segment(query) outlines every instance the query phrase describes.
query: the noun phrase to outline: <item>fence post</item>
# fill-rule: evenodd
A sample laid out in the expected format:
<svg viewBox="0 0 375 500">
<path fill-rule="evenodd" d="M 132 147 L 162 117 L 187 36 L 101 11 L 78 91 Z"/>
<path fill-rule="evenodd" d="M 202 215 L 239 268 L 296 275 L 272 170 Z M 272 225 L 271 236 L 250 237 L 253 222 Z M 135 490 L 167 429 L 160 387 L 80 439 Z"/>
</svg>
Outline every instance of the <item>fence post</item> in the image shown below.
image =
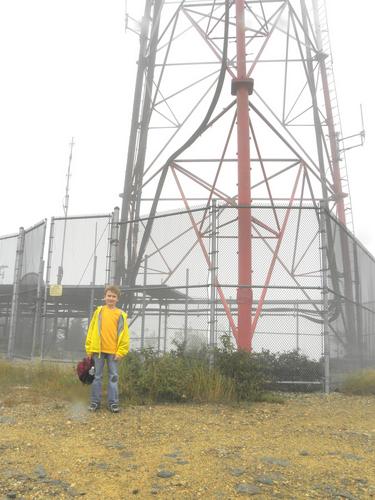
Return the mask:
<svg viewBox="0 0 375 500">
<path fill-rule="evenodd" d="M 147 275 L 148 257 L 149 256 L 145 255 L 144 262 L 144 269 L 143 290 L 143 298 L 142 307 L 141 328 L 141 349 L 145 348 L 144 347 L 145 331 L 145 327 L 146 305 L 146 295 Z"/>
<path fill-rule="evenodd" d="M 217 200 L 212 198 L 211 215 L 211 253 L 210 286 L 210 331 L 209 344 L 211 348 L 216 344 L 215 331 L 216 333 L 216 289 L 217 257 Z"/>
<path fill-rule="evenodd" d="M 119 239 L 119 208 L 115 207 L 113 212 L 111 224 L 110 239 L 109 262 L 108 270 L 107 283 L 112 284 L 116 284 L 116 269 L 118 257 Z"/>
<path fill-rule="evenodd" d="M 166 300 L 165 304 L 165 308 L 164 327 L 164 337 L 163 348 L 164 354 L 166 353 L 167 345 L 167 335 L 168 325 L 167 327 L 168 319 L 168 303 Z"/>
<path fill-rule="evenodd" d="M 37 335 L 41 325 L 42 300 L 43 300 L 42 294 L 43 278 L 44 267 L 44 263 L 43 258 L 40 262 L 40 266 L 38 278 L 36 303 L 34 318 L 33 333 L 33 337 L 31 353 L 31 358 L 34 358 L 35 354 L 36 345 L 36 341 Z"/>
<path fill-rule="evenodd" d="M 55 224 L 54 217 L 51 218 L 49 241 L 48 254 L 47 260 L 46 277 L 44 296 L 44 301 L 42 315 L 41 336 L 40 357 L 42 361 L 44 357 L 45 341 L 47 326 L 48 297 L 48 292 L 50 283 L 51 267 L 52 256 L 53 250 L 54 232 L 54 228 Z"/>
<path fill-rule="evenodd" d="M 160 301 L 159 303 L 159 307 L 158 326 L 158 346 L 157 350 L 159 356 L 160 355 L 161 339 L 161 329 L 162 311 L 162 301 Z"/>
<path fill-rule="evenodd" d="M 187 267 L 186 272 L 186 278 L 185 297 L 185 305 L 184 324 L 184 343 L 186 346 L 187 341 L 188 325 L 188 304 L 189 294 L 188 296 L 189 290 L 189 270 Z"/>
<path fill-rule="evenodd" d="M 93 269 L 92 274 L 92 278 L 90 294 L 89 314 L 88 319 L 89 323 L 92 316 L 94 307 L 95 291 L 96 278 L 97 262 L 97 223 L 96 221 L 95 227 L 94 248 Z"/>
<path fill-rule="evenodd" d="M 319 215 L 321 239 L 321 252 L 322 284 L 323 308 L 323 334 L 324 356 L 324 392 L 329 395 L 330 389 L 330 343 L 329 338 L 328 313 L 328 288 L 327 271 L 328 267 L 327 250 L 326 227 L 326 217 L 327 215 L 325 211 L 324 206 L 320 205 Z"/>
<path fill-rule="evenodd" d="M 41 249 L 39 269 L 38 277 L 37 290 L 36 302 L 34 319 L 33 332 L 33 337 L 31 353 L 31 358 L 35 357 L 36 340 L 39 329 L 40 331 L 41 321 L 42 306 L 43 294 L 42 289 L 43 285 L 44 263 L 43 257 L 44 251 L 47 222 L 45 219 L 43 229 L 43 235 Z"/>
<path fill-rule="evenodd" d="M 300 352 L 299 341 L 300 330 L 299 325 L 299 306 L 298 301 L 295 305 L 296 317 L 296 350 L 298 354 Z"/>
<path fill-rule="evenodd" d="M 14 357 L 15 337 L 16 333 L 17 321 L 18 306 L 19 298 L 19 287 L 22 274 L 23 256 L 24 252 L 25 232 L 23 227 L 20 227 L 17 242 L 17 247 L 16 254 L 14 275 L 12 300 L 11 313 L 8 344 L 7 356 L 10 360 Z"/>
<path fill-rule="evenodd" d="M 365 369 L 366 348 L 364 340 L 363 319 L 361 280 L 359 268 L 358 253 L 358 249 L 356 241 L 352 240 L 351 242 L 353 250 L 354 281 L 354 303 L 356 318 L 356 333 L 355 337 L 357 345 L 356 354 L 356 360 L 358 364 L 356 364 L 356 369 L 361 370 Z"/>
</svg>

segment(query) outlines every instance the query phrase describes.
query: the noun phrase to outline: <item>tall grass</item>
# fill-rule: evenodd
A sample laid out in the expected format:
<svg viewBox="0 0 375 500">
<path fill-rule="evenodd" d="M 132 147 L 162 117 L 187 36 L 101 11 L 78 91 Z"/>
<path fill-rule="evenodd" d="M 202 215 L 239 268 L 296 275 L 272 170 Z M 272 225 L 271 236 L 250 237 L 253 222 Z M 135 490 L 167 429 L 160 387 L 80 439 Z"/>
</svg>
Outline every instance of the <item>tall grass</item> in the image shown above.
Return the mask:
<svg viewBox="0 0 375 500">
<path fill-rule="evenodd" d="M 75 374 L 75 366 L 71 365 L 65 365 L 43 362 L 32 363 L 30 362 L 9 362 L 4 360 L 0 360 L 0 387 L 2 392 L 9 392 L 10 389 L 18 386 L 27 387 L 42 395 L 66 399 L 70 399 L 85 396 L 86 392 Z"/>
<path fill-rule="evenodd" d="M 216 369 L 207 369 L 207 367 L 201 366 L 195 366 L 191 372 L 191 377 L 187 385 L 187 390 L 188 396 L 192 401 L 209 402 L 230 402 L 236 400 L 236 393 L 234 381 L 223 375 Z"/>
<path fill-rule="evenodd" d="M 360 395 L 366 395 L 370 394 L 375 395 L 375 370 L 369 370 L 371 369 L 351 374 L 345 379 L 342 385 L 342 392 L 347 394 Z"/>
</svg>

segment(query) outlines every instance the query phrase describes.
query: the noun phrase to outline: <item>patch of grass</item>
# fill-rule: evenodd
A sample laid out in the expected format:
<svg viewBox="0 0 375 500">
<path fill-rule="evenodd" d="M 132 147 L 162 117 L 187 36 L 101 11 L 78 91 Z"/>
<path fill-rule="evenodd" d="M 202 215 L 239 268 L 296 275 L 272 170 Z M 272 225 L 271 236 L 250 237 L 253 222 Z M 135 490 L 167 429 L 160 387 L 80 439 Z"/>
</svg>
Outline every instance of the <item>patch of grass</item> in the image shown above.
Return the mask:
<svg viewBox="0 0 375 500">
<path fill-rule="evenodd" d="M 5 388 L 16 385 L 29 385 L 30 379 L 26 365 L 14 364 L 1 360 L 0 363 L 0 383 L 2 388 Z"/>
<path fill-rule="evenodd" d="M 38 394 L 70 400 L 82 397 L 86 397 L 87 390 L 78 379 L 75 373 L 75 366 L 71 365 L 65 365 L 42 362 L 35 363 L 29 362 L 11 362 L 0 360 L 0 385 L 2 392 L 7 392 L 13 387 L 25 386 L 30 388 Z"/>
<path fill-rule="evenodd" d="M 273 403 L 280 404 L 284 404 L 285 402 L 285 398 L 286 397 L 281 394 L 274 392 L 263 392 L 259 397 L 258 401 L 261 402 Z"/>
<path fill-rule="evenodd" d="M 370 394 L 375 395 L 375 370 L 367 370 L 349 375 L 343 382 L 341 390 L 346 394 L 359 395 L 368 395 Z"/>
<path fill-rule="evenodd" d="M 220 373 L 216 368 L 210 368 L 201 364 L 192 367 L 189 381 L 186 389 L 190 400 L 198 402 L 204 402 L 217 403 L 230 402 L 236 399 L 236 393 L 234 381 Z"/>
</svg>

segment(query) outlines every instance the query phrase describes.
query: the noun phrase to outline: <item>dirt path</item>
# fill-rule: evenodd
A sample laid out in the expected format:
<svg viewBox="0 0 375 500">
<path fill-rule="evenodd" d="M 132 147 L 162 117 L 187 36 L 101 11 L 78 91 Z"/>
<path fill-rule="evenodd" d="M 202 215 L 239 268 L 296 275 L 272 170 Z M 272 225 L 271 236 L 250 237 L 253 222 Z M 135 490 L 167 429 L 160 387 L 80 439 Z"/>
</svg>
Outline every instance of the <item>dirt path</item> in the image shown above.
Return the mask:
<svg viewBox="0 0 375 500">
<path fill-rule="evenodd" d="M 245 496 L 268 499 L 336 498 L 359 499 L 375 498 L 375 397 L 348 397 L 337 394 L 288 396 L 284 404 L 260 403 L 244 406 L 196 405 L 171 405 L 147 407 L 129 407 L 117 416 L 102 410 L 96 414 L 89 414 L 84 403 L 42 399 L 21 388 L 10 396 L 3 395 L 0 414 L 0 491 L 4 498 L 42 499 L 82 497 L 88 499 L 125 499 L 132 498 L 193 499 L 197 498 L 230 499 Z"/>
</svg>

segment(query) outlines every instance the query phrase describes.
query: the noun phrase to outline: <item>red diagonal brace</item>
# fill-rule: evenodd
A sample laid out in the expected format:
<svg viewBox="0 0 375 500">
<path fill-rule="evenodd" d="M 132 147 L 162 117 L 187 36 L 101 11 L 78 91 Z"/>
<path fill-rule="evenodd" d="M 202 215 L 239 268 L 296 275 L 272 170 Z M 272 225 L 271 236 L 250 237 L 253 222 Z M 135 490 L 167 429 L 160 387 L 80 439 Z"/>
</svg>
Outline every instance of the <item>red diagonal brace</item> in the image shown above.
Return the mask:
<svg viewBox="0 0 375 500">
<path fill-rule="evenodd" d="M 185 206 L 187 210 L 198 241 L 202 250 L 203 254 L 209 268 L 210 270 L 212 267 L 212 263 L 206 248 L 203 241 L 202 236 L 200 232 L 193 216 L 180 182 L 176 173 L 174 165 L 171 169 Z M 222 289 L 219 283 L 215 273 L 215 285 L 224 308 L 226 315 L 228 319 L 231 330 L 237 342 L 238 342 L 238 338 L 236 326 L 233 319 L 229 306 L 226 300 Z"/>
</svg>

